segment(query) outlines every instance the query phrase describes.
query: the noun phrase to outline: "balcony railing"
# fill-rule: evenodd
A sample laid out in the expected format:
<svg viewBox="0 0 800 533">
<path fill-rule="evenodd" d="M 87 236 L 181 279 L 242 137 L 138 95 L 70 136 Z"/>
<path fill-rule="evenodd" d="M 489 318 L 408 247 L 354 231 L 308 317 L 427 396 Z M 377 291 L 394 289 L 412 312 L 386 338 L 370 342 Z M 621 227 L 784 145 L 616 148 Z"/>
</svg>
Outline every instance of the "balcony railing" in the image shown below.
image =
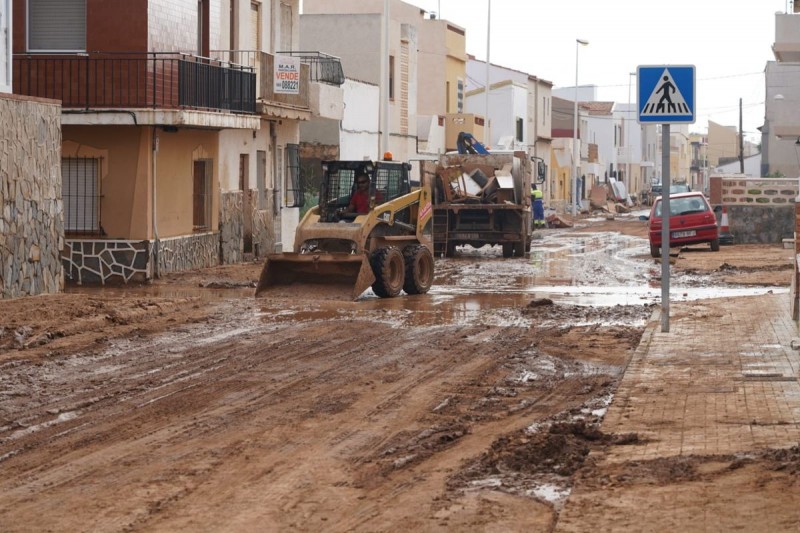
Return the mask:
<svg viewBox="0 0 800 533">
<path fill-rule="evenodd" d="M 345 80 L 340 58 L 315 51 L 290 51 L 286 52 L 277 52 L 278 55 L 284 55 L 299 58 L 301 63 L 310 65 L 310 77 L 311 81 L 319 82 L 339 86 L 343 84 Z"/>
<path fill-rule="evenodd" d="M 245 113 L 256 113 L 256 76 L 253 68 L 213 59 L 178 53 L 129 53 L 91 52 L 77 55 L 56 55 L 22 54 L 13 56 L 13 86 L 16 93 L 30 96 L 61 100 L 64 108 L 100 109 L 111 108 L 193 109 Z"/>
</svg>

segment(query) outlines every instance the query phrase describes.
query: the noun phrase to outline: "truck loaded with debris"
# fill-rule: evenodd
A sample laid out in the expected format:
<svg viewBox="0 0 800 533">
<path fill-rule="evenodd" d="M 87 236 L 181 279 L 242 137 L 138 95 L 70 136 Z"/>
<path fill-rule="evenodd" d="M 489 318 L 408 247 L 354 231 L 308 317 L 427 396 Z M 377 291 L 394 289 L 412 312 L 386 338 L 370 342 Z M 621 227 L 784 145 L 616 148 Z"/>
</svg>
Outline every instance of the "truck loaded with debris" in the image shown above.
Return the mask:
<svg viewBox="0 0 800 533">
<path fill-rule="evenodd" d="M 442 156 L 433 171 L 433 222 L 434 252 L 436 256 L 453 257 L 457 245 L 468 245 L 477 248 L 488 245 L 501 245 L 503 257 L 522 256 L 530 250 L 531 214 L 531 160 L 524 151 L 504 152 L 447 154 Z"/>
</svg>

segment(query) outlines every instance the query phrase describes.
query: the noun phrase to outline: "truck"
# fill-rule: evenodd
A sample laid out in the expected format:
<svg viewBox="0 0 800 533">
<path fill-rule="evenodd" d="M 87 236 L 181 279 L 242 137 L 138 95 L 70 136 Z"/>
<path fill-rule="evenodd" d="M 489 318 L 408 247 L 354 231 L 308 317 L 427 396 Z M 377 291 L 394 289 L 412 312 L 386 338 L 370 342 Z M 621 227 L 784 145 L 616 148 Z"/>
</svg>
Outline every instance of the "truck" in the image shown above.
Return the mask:
<svg viewBox="0 0 800 533">
<path fill-rule="evenodd" d="M 383 161 L 323 161 L 319 203 L 306 213 L 298 226 L 292 251 L 267 255 L 256 290 L 256 298 L 278 293 L 315 298 L 356 300 L 370 286 L 377 296 L 384 298 L 398 296 L 403 290 L 407 294 L 424 294 L 430 289 L 434 276 L 434 265 L 431 229 L 432 207 L 430 185 L 425 179 L 413 187 L 409 175 L 410 163 L 392 161 L 388 153 Z M 356 190 L 356 178 L 360 176 L 369 177 L 369 204 L 367 212 L 348 212 L 347 208 Z"/>
<path fill-rule="evenodd" d="M 459 136 L 459 153 L 449 153 L 441 156 L 438 162 L 426 165 L 424 170 L 433 175 L 431 180 L 433 191 L 433 243 L 435 256 L 454 257 L 457 245 L 470 245 L 476 248 L 488 245 L 501 245 L 503 257 L 520 257 L 530 251 L 531 223 L 531 188 L 533 159 L 523 151 L 489 151 L 469 134 Z M 536 166 L 536 181 L 542 182 L 547 171 L 543 161 L 538 160 Z"/>
</svg>

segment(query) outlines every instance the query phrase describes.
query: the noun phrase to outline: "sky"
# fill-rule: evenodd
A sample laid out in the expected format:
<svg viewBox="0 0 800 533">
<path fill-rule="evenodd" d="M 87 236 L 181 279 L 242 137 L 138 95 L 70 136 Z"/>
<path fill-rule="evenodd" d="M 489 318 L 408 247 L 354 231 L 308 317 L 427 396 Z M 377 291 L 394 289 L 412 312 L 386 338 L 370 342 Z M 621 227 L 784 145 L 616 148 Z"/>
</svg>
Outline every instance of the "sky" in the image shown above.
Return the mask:
<svg viewBox="0 0 800 533">
<path fill-rule="evenodd" d="M 696 72 L 696 123 L 689 126 L 690 132 L 706 132 L 708 120 L 738 129 L 740 97 L 742 101 L 743 130 L 747 139 L 760 142 L 759 128 L 764 120 L 764 70 L 767 62 L 775 59 L 771 49 L 775 35 L 775 12 L 787 12 L 788 0 L 677 0 L 663 1 L 643 0 L 404 0 L 466 29 L 468 53 L 480 60 L 486 60 L 488 7 L 491 2 L 489 59 L 493 63 L 519 70 L 554 83 L 554 88 L 575 86 L 576 39 L 589 40 L 589 46 L 580 46 L 578 62 L 578 84 L 598 86 L 598 99 L 623 103 L 636 102 L 636 68 L 647 65 L 694 65 Z"/>
</svg>

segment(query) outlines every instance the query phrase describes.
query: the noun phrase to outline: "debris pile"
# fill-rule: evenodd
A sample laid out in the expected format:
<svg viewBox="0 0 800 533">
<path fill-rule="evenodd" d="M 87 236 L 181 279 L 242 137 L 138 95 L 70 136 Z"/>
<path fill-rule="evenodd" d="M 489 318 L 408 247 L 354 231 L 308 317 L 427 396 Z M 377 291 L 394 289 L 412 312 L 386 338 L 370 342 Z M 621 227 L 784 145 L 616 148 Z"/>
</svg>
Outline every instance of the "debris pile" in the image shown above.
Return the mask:
<svg viewBox="0 0 800 533">
<path fill-rule="evenodd" d="M 507 164 L 498 169 L 486 164 L 471 164 L 440 167 L 437 172 L 437 178 L 440 182 L 439 190 L 443 191 L 445 196 L 444 201 L 451 203 L 493 204 L 502 203 L 513 204 L 517 202 L 512 174 L 512 164 Z"/>
<path fill-rule="evenodd" d="M 592 209 L 604 211 L 612 215 L 618 214 L 629 213 L 635 204 L 628 193 L 625 184 L 610 177 L 605 184 L 598 185 L 592 188 L 590 192 L 590 204 Z"/>
</svg>

